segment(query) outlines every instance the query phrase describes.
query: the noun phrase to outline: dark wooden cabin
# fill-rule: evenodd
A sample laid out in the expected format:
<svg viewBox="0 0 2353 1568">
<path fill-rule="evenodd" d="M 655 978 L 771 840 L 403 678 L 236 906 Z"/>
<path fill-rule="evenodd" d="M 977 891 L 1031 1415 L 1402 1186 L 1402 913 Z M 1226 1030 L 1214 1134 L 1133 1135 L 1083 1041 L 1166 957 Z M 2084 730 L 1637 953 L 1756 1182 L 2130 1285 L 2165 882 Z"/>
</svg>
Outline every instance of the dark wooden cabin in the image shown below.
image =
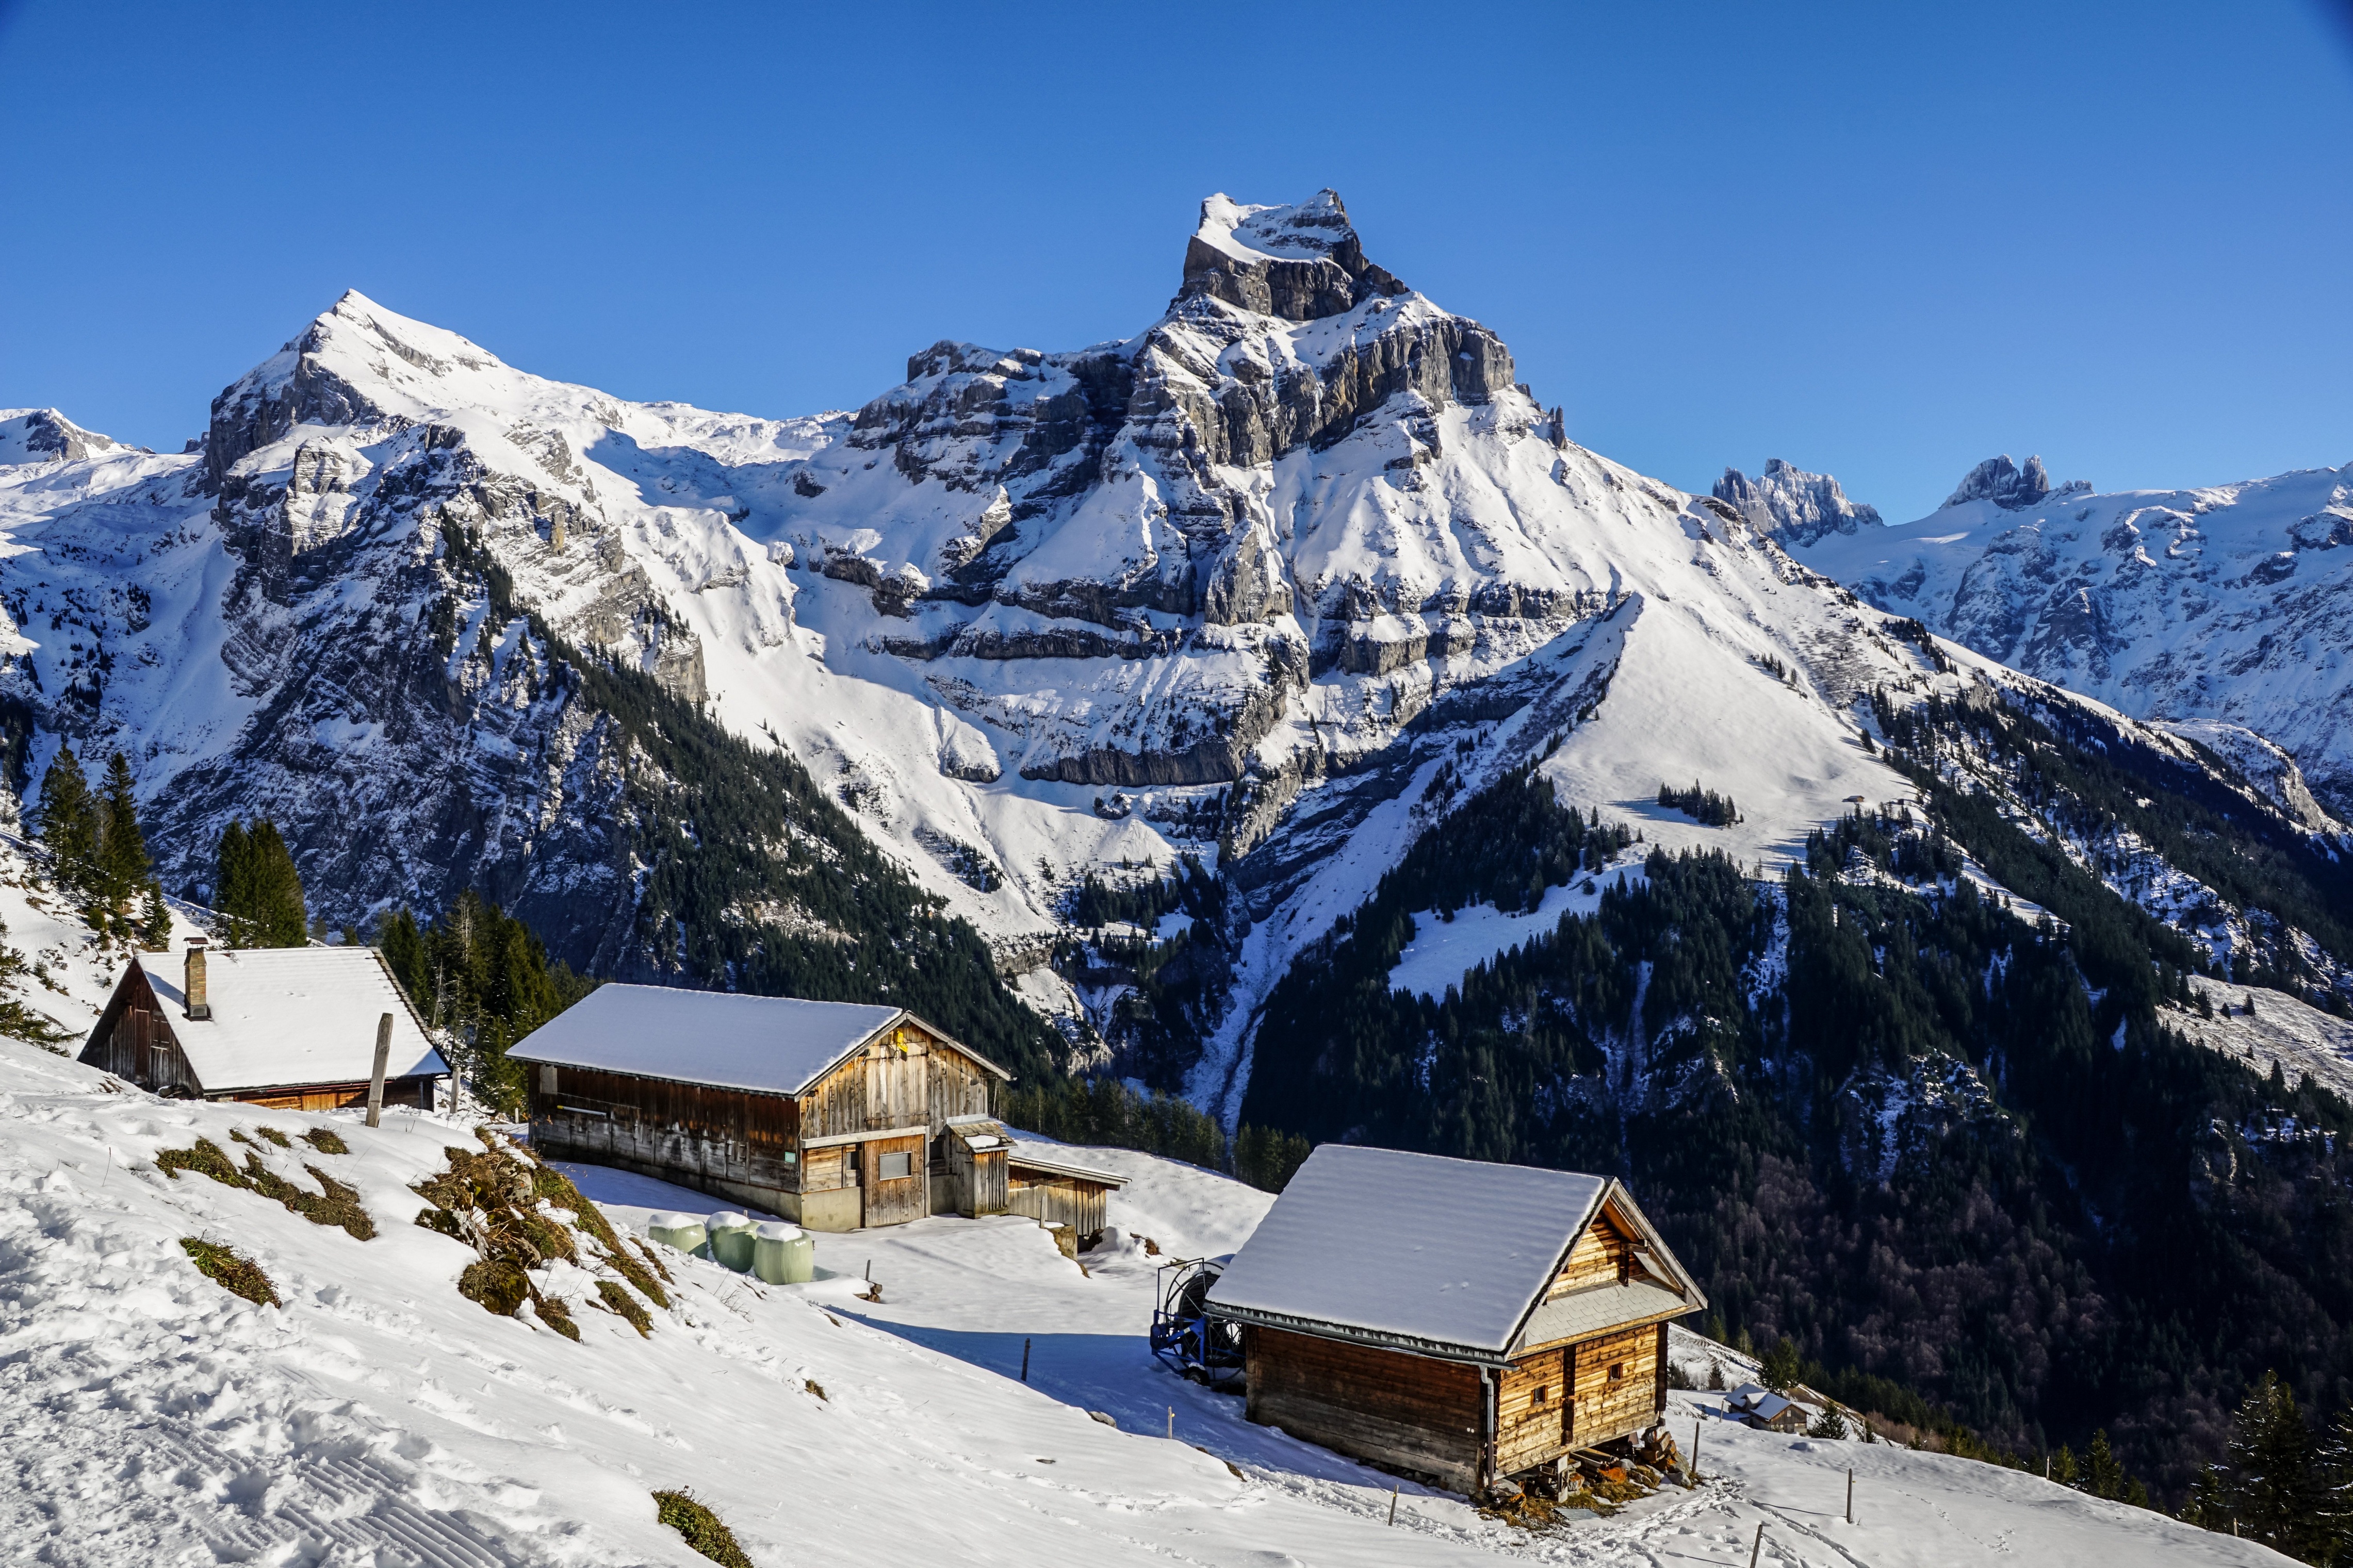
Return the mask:
<svg viewBox="0 0 2353 1568">
<path fill-rule="evenodd" d="M 528 1083 L 533 1143 L 543 1154 L 619 1166 L 777 1214 L 814 1230 L 844 1231 L 916 1220 L 941 1206 L 934 1178 L 946 1176 L 950 1122 L 989 1114 L 994 1083 L 1011 1081 L 1008 1072 L 902 1008 L 607 984 L 509 1049 L 509 1058 L 532 1065 Z"/>
<path fill-rule="evenodd" d="M 168 952 L 135 953 L 126 964 L 79 1058 L 142 1088 L 170 1097 L 234 1100 L 282 1109 L 320 1110 L 364 1105 L 371 1086 L 378 1024 L 386 1013 L 395 1019 L 384 1103 L 434 1110 L 437 1084 L 449 1073 L 400 988 L 373 949 L 348 946 L 246 950 L 216 949 L 198 939 L 178 958 Z"/>
<path fill-rule="evenodd" d="M 1249 1418 L 1367 1461 L 1466 1492 L 1643 1431 L 1659 1422 L 1665 1405 L 1668 1321 L 1705 1307 L 1705 1298 L 1618 1183 L 1597 1176 L 1327 1143 L 1314 1152 L 1210 1291 L 1208 1310 L 1243 1326 Z"/>
</svg>

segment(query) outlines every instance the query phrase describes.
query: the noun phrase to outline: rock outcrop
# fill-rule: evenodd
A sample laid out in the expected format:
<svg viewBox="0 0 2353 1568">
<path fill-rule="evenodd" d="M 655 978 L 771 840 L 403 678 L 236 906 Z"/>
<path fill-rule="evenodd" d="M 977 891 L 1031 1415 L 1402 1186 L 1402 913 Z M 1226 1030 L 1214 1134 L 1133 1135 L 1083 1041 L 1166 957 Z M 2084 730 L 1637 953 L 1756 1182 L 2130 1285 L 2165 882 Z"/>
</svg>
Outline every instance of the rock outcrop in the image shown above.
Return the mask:
<svg viewBox="0 0 2353 1568">
<path fill-rule="evenodd" d="M 1768 460 L 1762 474 L 1753 479 L 1730 467 L 1713 487 L 1713 496 L 1736 509 L 1758 531 L 1773 537 L 1785 545 L 1810 545 L 1832 533 L 1853 534 L 1860 529 L 1883 527 L 1883 519 L 1874 508 L 1849 500 L 1834 476 L 1806 472 L 1777 458 Z"/>
</svg>

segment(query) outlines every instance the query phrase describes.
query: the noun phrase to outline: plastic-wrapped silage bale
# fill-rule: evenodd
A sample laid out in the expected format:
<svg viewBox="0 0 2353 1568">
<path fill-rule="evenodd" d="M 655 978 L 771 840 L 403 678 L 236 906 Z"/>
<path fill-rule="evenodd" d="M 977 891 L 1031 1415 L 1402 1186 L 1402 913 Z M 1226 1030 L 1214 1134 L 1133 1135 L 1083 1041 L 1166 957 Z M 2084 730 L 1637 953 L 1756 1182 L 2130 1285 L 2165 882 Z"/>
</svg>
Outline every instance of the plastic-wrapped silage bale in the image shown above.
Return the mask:
<svg viewBox="0 0 2353 1568">
<path fill-rule="evenodd" d="M 649 1239 L 693 1255 L 707 1256 L 705 1226 L 701 1216 L 680 1213 L 658 1213 L 649 1216 L 648 1232 Z"/>
<path fill-rule="evenodd" d="M 735 1211 L 720 1211 L 710 1215 L 706 1223 L 706 1231 L 711 1258 L 728 1268 L 740 1272 L 748 1270 L 752 1267 L 754 1248 L 754 1224 L 746 1215 Z"/>
<path fill-rule="evenodd" d="M 797 1226 L 780 1221 L 760 1224 L 754 1231 L 753 1271 L 761 1280 L 773 1284 L 808 1282 L 813 1277 L 814 1240 Z"/>
</svg>

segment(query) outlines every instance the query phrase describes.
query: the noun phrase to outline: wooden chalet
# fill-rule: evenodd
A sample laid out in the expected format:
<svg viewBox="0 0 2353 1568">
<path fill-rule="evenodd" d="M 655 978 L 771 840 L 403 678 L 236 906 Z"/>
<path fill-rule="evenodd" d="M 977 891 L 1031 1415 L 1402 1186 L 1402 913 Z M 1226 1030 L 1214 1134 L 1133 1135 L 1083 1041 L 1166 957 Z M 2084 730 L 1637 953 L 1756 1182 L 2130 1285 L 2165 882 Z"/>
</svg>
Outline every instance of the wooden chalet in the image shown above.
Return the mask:
<svg viewBox="0 0 2353 1568">
<path fill-rule="evenodd" d="M 627 1168 L 783 1215 L 812 1230 L 840 1231 L 906 1222 L 939 1211 L 1001 1213 L 1011 1151 L 980 1146 L 987 1135 L 949 1136 L 989 1115 L 993 1087 L 1011 1075 L 903 1008 L 689 991 L 654 986 L 607 984 L 510 1048 L 509 1058 L 527 1065 L 532 1142 L 543 1154 Z"/>
<path fill-rule="evenodd" d="M 1208 1293 L 1208 1310 L 1242 1325 L 1249 1417 L 1341 1452 L 1467 1492 L 1651 1427 L 1665 1409 L 1668 1321 L 1705 1307 L 1704 1297 L 1618 1182 L 1591 1175 L 1328 1143 L 1314 1150 Z"/>
<path fill-rule="evenodd" d="M 185 953 L 139 952 L 128 961 L 79 1058 L 150 1090 L 174 1098 L 235 1100 L 286 1109 L 318 1110 L 364 1105 L 373 1076 L 376 1034 L 385 1014 L 394 1018 L 384 1103 L 434 1110 L 437 1083 L 449 1073 L 396 981 L 373 949 L 353 946 L 244 950 L 213 949 L 202 939 L 192 939 Z"/>
</svg>

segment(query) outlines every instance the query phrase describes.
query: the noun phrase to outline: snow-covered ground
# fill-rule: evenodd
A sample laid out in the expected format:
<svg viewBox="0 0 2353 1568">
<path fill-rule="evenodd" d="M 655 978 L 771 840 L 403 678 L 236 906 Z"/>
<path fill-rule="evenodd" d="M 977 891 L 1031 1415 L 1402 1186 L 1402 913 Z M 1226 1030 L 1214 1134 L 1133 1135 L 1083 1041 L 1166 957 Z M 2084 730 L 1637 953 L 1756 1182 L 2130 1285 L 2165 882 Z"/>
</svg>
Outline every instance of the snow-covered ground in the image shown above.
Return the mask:
<svg viewBox="0 0 2353 1568">
<path fill-rule="evenodd" d="M 674 1302 L 642 1340 L 619 1319 L 575 1302 L 581 1342 L 482 1310 L 453 1289 L 470 1249 L 406 1221 L 423 1202 L 408 1190 L 467 1130 L 405 1111 L 375 1131 L 336 1116 L 348 1155 L 251 1146 L 290 1180 L 307 1184 L 297 1153 L 356 1188 L 380 1230 L 365 1243 L 191 1173 L 172 1180 L 154 1167 L 157 1151 L 267 1127 L 294 1135 L 325 1118 L 153 1099 L 30 1046 L 0 1041 L 0 1532 L 10 1560 L 54 1563 L 687 1564 L 699 1561 L 654 1519 L 653 1489 L 687 1485 L 727 1520 L 762 1568 L 813 1562 L 1241 1564 L 1463 1563 L 1501 1555 L 1568 1563 L 1744 1563 L 1761 1521 L 1765 1563 L 1944 1567 L 1984 1562 L 2260 1563 L 2265 1551 L 1966 1460 L 1708 1426 L 1697 1491 L 1665 1493 L 1615 1518 L 1534 1535 L 1410 1484 L 1396 1489 L 1389 1478 L 1240 1420 L 1238 1401 L 1201 1392 L 1156 1367 L 1142 1350 L 1156 1266 L 1138 1233 L 1172 1257 L 1233 1247 L 1271 1200 L 1215 1174 L 1120 1151 L 1087 1152 L 1134 1177 L 1111 1210 L 1118 1242 L 1071 1263 L 1028 1221 L 931 1219 L 892 1231 L 820 1238 L 816 1284 L 776 1289 L 673 1255 Z M 176 1243 L 189 1235 L 236 1244 L 268 1270 L 286 1305 L 256 1308 L 198 1275 Z M 655 1182 L 574 1167 L 632 1226 L 652 1206 L 716 1206 Z M 1677 1432 L 1704 1418 L 1694 1394 L 1672 1401 Z M 1857 1524 L 1841 1520 L 1847 1467 L 1856 1471 Z M 853 1299 L 871 1263 L 881 1302 Z"/>
<path fill-rule="evenodd" d="M 2316 1008 L 2287 994 L 2263 988 L 2193 979 L 2192 987 L 2204 993 L 2218 1015 L 2208 1018 L 2188 1009 L 2174 1009 L 2164 1015 L 2163 1023 L 2194 1040 L 2245 1062 L 2253 1071 L 2267 1077 L 2276 1063 L 2290 1086 L 2307 1071 L 2318 1085 L 2353 1101 L 2353 1023 Z M 2256 1009 L 2252 1018 L 2242 1009 L 2251 1001 Z"/>
<path fill-rule="evenodd" d="M 1609 887 L 1644 883 L 1646 876 L 1639 862 L 1611 868 L 1548 889 L 1537 910 L 1507 914 L 1488 904 L 1458 910 L 1451 921 L 1435 910 L 1413 913 L 1415 934 L 1390 973 L 1390 988 L 1440 998 L 1477 966 L 1540 935 L 1552 933 L 1567 915 L 1592 915 Z"/>
</svg>

